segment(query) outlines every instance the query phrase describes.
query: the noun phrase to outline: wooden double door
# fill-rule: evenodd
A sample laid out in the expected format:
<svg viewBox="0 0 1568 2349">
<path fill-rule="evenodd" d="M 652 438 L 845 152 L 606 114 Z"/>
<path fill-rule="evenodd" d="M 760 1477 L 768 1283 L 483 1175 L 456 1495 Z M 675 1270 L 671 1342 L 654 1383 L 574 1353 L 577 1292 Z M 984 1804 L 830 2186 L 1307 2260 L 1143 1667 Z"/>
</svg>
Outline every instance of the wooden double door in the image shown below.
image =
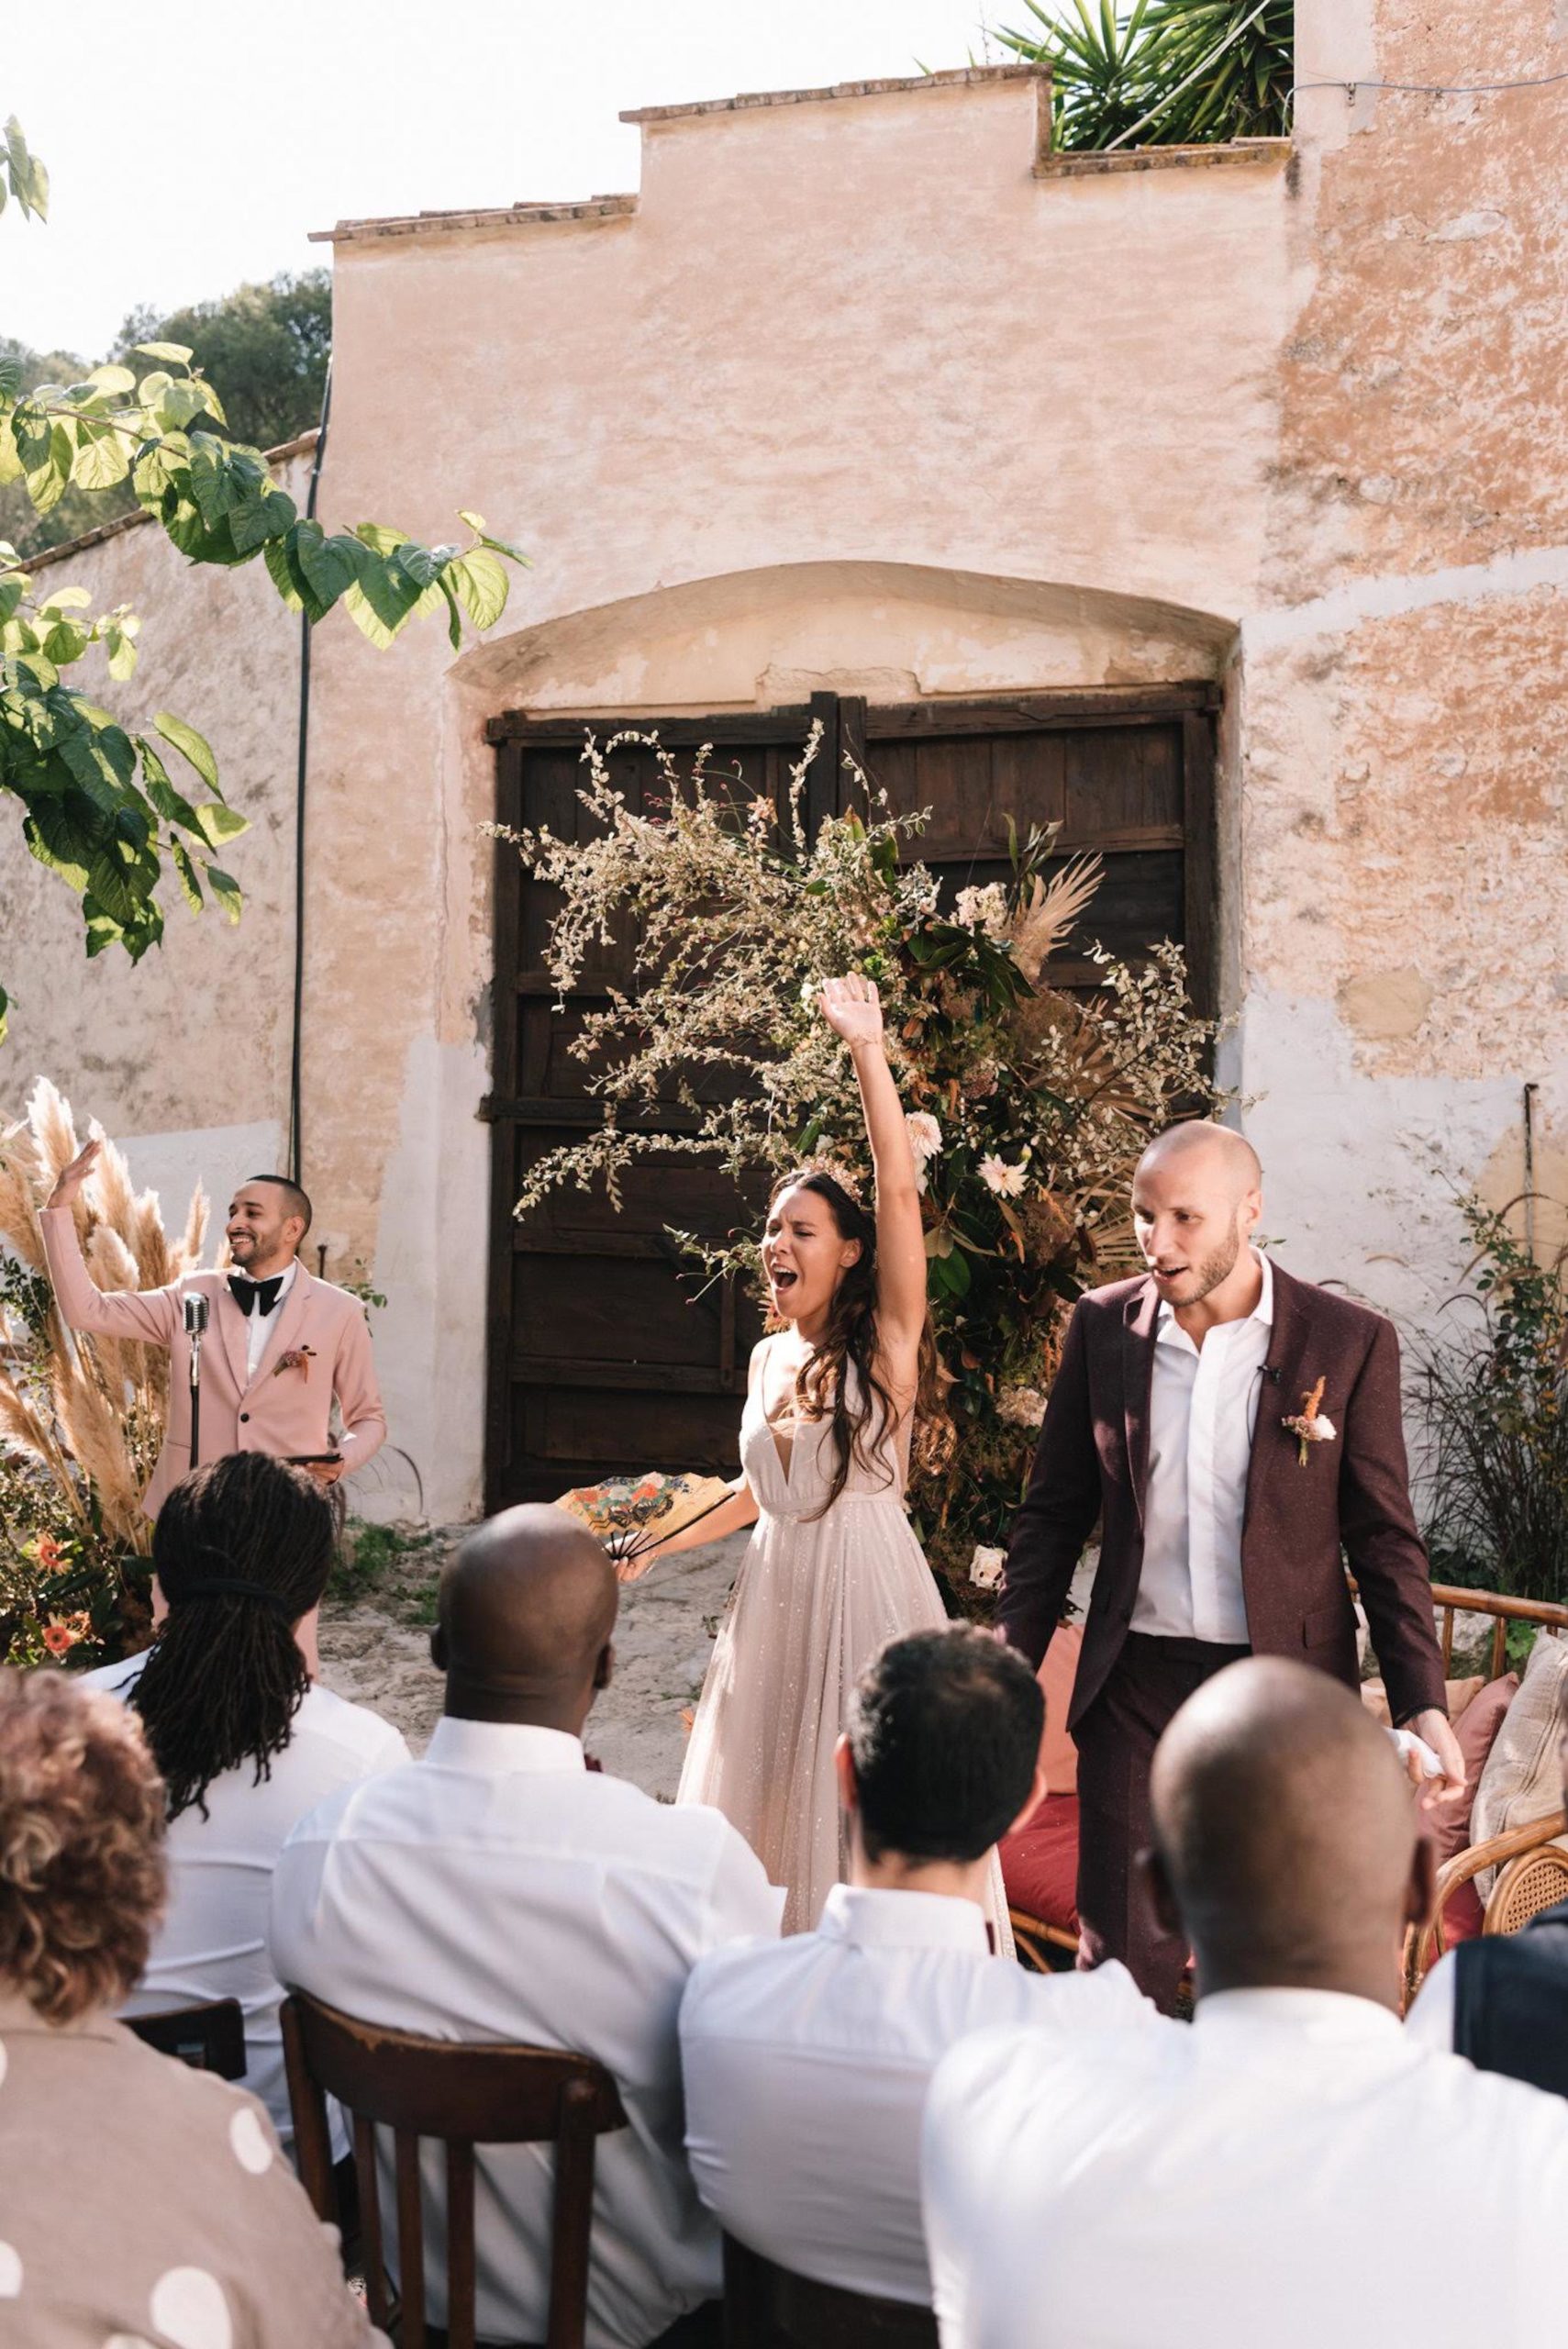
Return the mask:
<svg viewBox="0 0 1568 2349">
<path fill-rule="evenodd" d="M 485 1475 L 487 1508 L 547 1497 L 608 1474 L 652 1467 L 733 1472 L 749 1350 L 761 1331 L 752 1302 L 731 1285 L 705 1286 L 678 1259 L 665 1228 L 725 1234 L 759 1212 L 715 1167 L 653 1151 L 635 1163 L 617 1214 L 598 1189 L 560 1192 L 520 1222 L 511 1212 L 530 1163 L 598 1123 L 599 1112 L 569 1044 L 627 967 L 615 956 L 586 971 L 562 1013 L 545 963 L 556 894 L 526 873 L 513 847 L 497 842 L 493 1090 L 484 1106 L 493 1129 Z M 1214 947 L 1213 776 L 1215 687 L 1200 684 L 973 702 L 874 706 L 829 695 L 767 713 L 648 722 L 683 767 L 708 742 L 715 774 L 740 774 L 745 795 L 781 797 L 814 720 L 825 737 L 808 777 L 807 821 L 837 812 L 849 785 L 841 757 L 849 751 L 898 812 L 931 811 L 917 852 L 950 891 L 1007 874 L 1007 824 L 1060 823 L 1059 855 L 1098 852 L 1106 874 L 1088 920 L 1095 938 L 1134 962 L 1166 938 L 1184 945 L 1200 1008 L 1212 1003 Z M 508 715 L 494 720 L 500 822 L 584 840 L 589 821 L 579 802 L 584 728 Z M 610 772 L 632 806 L 662 792 L 653 751 L 629 743 L 613 753 Z M 1057 985 L 1087 988 L 1095 973 L 1070 953 L 1051 968 Z M 678 1135 L 690 1122 L 673 1103 L 652 1130 Z"/>
</svg>

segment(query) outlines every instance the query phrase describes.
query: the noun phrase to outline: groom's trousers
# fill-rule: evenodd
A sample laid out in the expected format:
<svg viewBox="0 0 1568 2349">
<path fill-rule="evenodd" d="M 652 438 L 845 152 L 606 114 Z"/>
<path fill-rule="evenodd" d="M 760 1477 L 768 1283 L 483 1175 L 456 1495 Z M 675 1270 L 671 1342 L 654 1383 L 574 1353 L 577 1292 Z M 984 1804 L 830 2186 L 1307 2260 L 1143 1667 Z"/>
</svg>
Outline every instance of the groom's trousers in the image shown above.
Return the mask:
<svg viewBox="0 0 1568 2349">
<path fill-rule="evenodd" d="M 1188 1953 L 1182 1938 L 1161 1929 L 1137 1860 L 1151 1841 L 1150 1779 L 1153 1750 L 1171 1718 L 1190 1695 L 1218 1670 L 1251 1653 L 1250 1647 L 1129 1632 L 1107 1679 L 1073 1731 L 1078 1753 L 1079 1842 L 1077 1899 L 1081 1935 L 1078 1965 L 1087 1969 L 1112 1958 L 1123 1961 L 1142 1990 L 1165 2012 L 1173 2012 Z"/>
</svg>

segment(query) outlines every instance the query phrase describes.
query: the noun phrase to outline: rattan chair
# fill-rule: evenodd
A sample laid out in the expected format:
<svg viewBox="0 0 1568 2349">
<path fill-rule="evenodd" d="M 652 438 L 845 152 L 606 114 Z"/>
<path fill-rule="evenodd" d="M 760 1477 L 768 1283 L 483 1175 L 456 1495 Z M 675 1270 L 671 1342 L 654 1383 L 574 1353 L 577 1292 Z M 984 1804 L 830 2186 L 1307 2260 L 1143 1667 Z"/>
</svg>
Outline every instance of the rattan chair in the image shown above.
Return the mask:
<svg viewBox="0 0 1568 2349">
<path fill-rule="evenodd" d="M 241 2006 L 233 1998 L 123 2018 L 128 2030 L 157 2052 L 229 2081 L 243 2077 L 248 2068 Z"/>
<path fill-rule="evenodd" d="M 1568 1853 L 1553 1842 L 1521 1854 L 1500 1869 L 1485 1909 L 1483 1931 L 1484 1934 L 1510 1934 L 1519 1931 L 1543 1910 L 1568 1900 Z"/>
<path fill-rule="evenodd" d="M 802 2277 L 779 2266 L 726 2234 L 724 2244 L 724 2339 L 727 2349 L 938 2349 L 936 2317 L 929 2308 L 863 2295 Z"/>
<path fill-rule="evenodd" d="M 543 2349 L 584 2349 L 596 2137 L 628 2125 L 615 2081 L 599 2064 L 582 2054 L 503 2043 L 476 2045 L 436 2041 L 359 2021 L 297 1992 L 282 2006 L 282 2026 L 299 2173 L 319 2219 L 338 2219 L 326 2097 L 336 2097 L 351 2118 L 369 2306 L 373 2321 L 385 2331 L 392 2316 L 380 2211 L 375 2129 L 393 2131 L 403 2349 L 428 2349 L 420 2139 L 444 2143 L 448 2300 L 444 2338 L 451 2349 L 475 2349 L 475 2146 L 552 2142 L 556 2150 L 548 2332 Z"/>
</svg>

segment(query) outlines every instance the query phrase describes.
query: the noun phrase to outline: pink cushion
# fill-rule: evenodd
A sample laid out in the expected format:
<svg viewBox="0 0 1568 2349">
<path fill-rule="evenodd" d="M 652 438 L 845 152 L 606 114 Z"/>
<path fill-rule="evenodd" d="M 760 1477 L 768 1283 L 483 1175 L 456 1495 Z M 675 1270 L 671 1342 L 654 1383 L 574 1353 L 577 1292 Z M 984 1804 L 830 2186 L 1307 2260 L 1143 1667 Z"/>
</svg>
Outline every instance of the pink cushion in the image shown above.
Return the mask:
<svg viewBox="0 0 1568 2349">
<path fill-rule="evenodd" d="M 1076 1794 L 1047 1795 L 1027 1827 L 1003 1839 L 999 1851 L 1008 1904 L 1044 1923 L 1074 1934 L 1078 1932 L 1075 1895 L 1077 1868 L 1079 1810 Z"/>
<path fill-rule="evenodd" d="M 1045 1698 L 1045 1723 L 1039 1761 L 1045 1773 L 1047 1796 L 1076 1795 L 1077 1787 L 1077 1751 L 1066 1727 L 1084 1637 L 1082 1624 L 1059 1625 L 1037 1675 Z"/>
<path fill-rule="evenodd" d="M 1518 1673 L 1509 1673 L 1488 1684 L 1465 1708 L 1453 1728 L 1466 1767 L 1466 1791 L 1453 1805 L 1433 1805 L 1423 1813 L 1423 1829 L 1434 1843 L 1439 1866 L 1460 1854 L 1472 1842 L 1472 1813 L 1482 1772 L 1520 1682 Z"/>
</svg>

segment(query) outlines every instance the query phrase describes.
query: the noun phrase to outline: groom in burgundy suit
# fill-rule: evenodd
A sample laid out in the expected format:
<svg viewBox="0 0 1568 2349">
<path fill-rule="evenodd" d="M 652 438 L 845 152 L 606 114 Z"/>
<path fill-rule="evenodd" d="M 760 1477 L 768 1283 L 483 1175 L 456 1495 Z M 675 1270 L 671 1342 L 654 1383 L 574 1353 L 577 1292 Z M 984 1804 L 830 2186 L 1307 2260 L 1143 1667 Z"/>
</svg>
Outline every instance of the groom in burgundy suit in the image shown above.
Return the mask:
<svg viewBox="0 0 1568 2349">
<path fill-rule="evenodd" d="M 1354 1573 L 1396 1725 L 1414 1730 L 1437 1753 L 1445 1772 L 1440 1800 L 1462 1792 L 1464 1767 L 1449 1721 L 1426 1555 L 1411 1511 L 1402 1426 L 1398 1346 L 1392 1325 L 1371 1309 L 1286 1275 L 1250 1244 L 1262 1210 L 1261 1169 L 1251 1146 L 1231 1130 L 1195 1120 L 1172 1128 L 1146 1151 L 1132 1185 L 1133 1219 L 1148 1274 L 1084 1295 L 1074 1308 L 1008 1553 L 998 1613 L 1005 1634 L 1038 1667 L 1060 1618 L 1083 1547 L 1098 1520 L 1101 1543 L 1068 1723 L 1078 1749 L 1080 1965 L 1119 1957 L 1162 2008 L 1173 2006 L 1186 1951 L 1158 1924 L 1135 1864 L 1150 1840 L 1149 1771 L 1155 1743 L 1180 1703 L 1215 1672 L 1247 1653 L 1291 1656 L 1357 1685 L 1356 1622 L 1343 1563 Z"/>
</svg>

